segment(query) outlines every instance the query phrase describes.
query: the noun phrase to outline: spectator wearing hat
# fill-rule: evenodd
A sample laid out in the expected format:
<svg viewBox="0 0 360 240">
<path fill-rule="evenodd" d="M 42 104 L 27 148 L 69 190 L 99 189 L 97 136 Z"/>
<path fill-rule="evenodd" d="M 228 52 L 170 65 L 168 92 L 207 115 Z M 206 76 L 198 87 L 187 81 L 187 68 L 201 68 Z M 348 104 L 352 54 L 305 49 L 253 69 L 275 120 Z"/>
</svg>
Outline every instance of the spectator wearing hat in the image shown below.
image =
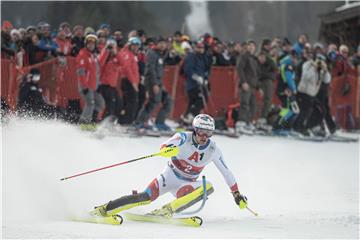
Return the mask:
<svg viewBox="0 0 360 240">
<path fill-rule="evenodd" d="M 141 44 L 137 52 L 138 67 L 139 71 L 140 81 L 138 87 L 139 91 L 138 92 L 138 107 L 136 112 L 135 119 L 136 119 L 147 98 L 146 93 L 145 82 L 145 74 L 146 54 L 147 49 L 146 46 L 146 40 L 147 40 L 145 31 L 141 29 L 137 30 L 136 31 L 137 37 L 141 40 Z"/>
<path fill-rule="evenodd" d="M 281 106 L 282 108 L 278 118 L 273 128 L 275 130 L 282 129 L 286 129 L 288 130 L 292 128 L 297 115 L 300 111 L 296 100 L 297 86 L 295 80 L 295 67 L 298 62 L 296 52 L 292 51 L 288 55 L 282 58 L 280 62 L 278 81 L 277 88 L 276 92 L 278 97 L 281 102 Z"/>
<path fill-rule="evenodd" d="M 184 49 L 181 47 L 182 39 L 182 33 L 180 31 L 176 31 L 173 36 L 172 47 L 173 50 L 174 48 L 175 53 L 180 56 L 180 57 L 185 55 Z"/>
<path fill-rule="evenodd" d="M 104 23 L 100 25 L 99 30 L 102 30 L 104 33 L 106 40 L 111 37 L 111 29 L 110 24 L 106 23 Z"/>
<path fill-rule="evenodd" d="M 71 55 L 75 57 L 77 56 L 81 48 L 82 49 L 84 46 L 84 33 L 83 26 L 79 25 L 75 25 L 73 29 L 73 35 L 71 40 L 72 48 Z"/>
<path fill-rule="evenodd" d="M 138 37 L 138 31 L 136 30 L 131 30 L 128 34 L 128 39 L 132 38 L 133 37 Z"/>
<path fill-rule="evenodd" d="M 343 44 L 339 46 L 339 53 L 336 57 L 334 66 L 333 70 L 333 74 L 336 76 L 343 76 L 347 75 L 351 68 L 349 56 L 349 50 L 347 46 Z"/>
<path fill-rule="evenodd" d="M 230 64 L 230 57 L 227 52 L 224 45 L 220 40 L 214 47 L 213 50 L 213 60 L 212 64 L 218 66 L 229 66 Z"/>
<path fill-rule="evenodd" d="M 102 111 L 105 107 L 105 103 L 103 97 L 97 90 L 100 84 L 100 80 L 101 62 L 96 55 L 97 36 L 93 34 L 88 34 L 85 38 L 85 47 L 82 49 L 80 51 L 76 58 L 76 66 L 78 79 L 78 83 L 80 95 L 83 99 L 85 103 L 82 113 L 78 122 L 85 127 L 91 127 L 91 123 L 96 122 L 98 113 Z"/>
<path fill-rule="evenodd" d="M 173 46 L 175 46 L 174 45 L 166 41 L 167 48 L 166 55 L 164 60 L 164 64 L 167 65 L 175 65 L 179 64 L 182 59 L 178 52 Z M 185 54 L 185 49 L 183 47 L 183 43 L 188 43 L 186 42 L 181 42 L 181 47 L 184 51 Z"/>
<path fill-rule="evenodd" d="M 169 94 L 164 88 L 163 84 L 164 64 L 164 59 L 167 46 L 167 41 L 163 38 L 158 38 L 156 45 L 153 49 L 148 49 L 146 56 L 147 61 L 145 67 L 145 87 L 148 94 L 149 98 L 147 102 L 140 111 L 136 121 L 138 125 L 136 126 L 139 128 L 144 128 L 149 127 L 144 124 L 148 122 L 151 115 L 157 106 L 162 102 L 162 106 L 156 116 L 155 125 L 158 130 L 163 131 L 167 131 L 171 130 L 169 126 L 165 124 L 165 120 L 172 108 L 173 102 Z"/>
<path fill-rule="evenodd" d="M 284 38 L 281 44 L 281 49 L 279 51 L 279 58 L 277 62 L 280 64 L 280 63 L 282 59 L 290 54 L 292 50 L 292 44 L 288 38 Z"/>
<path fill-rule="evenodd" d="M 19 28 L 18 30 L 20 34 L 20 39 L 23 41 L 25 37 L 26 33 L 26 29 L 24 28 Z"/>
<path fill-rule="evenodd" d="M 310 59 L 303 64 L 302 76 L 298 87 L 297 101 L 299 105 L 300 111 L 298 117 L 294 126 L 295 130 L 307 136 L 311 135 L 308 133 L 309 126 L 308 122 L 314 110 L 315 105 L 316 97 L 320 89 L 321 83 L 329 84 L 331 80 L 331 76 L 328 69 L 325 56 L 319 53 L 312 59 Z"/>
<path fill-rule="evenodd" d="M 231 41 L 227 44 L 228 54 L 230 58 L 230 65 L 235 66 L 236 64 L 237 54 L 238 54 L 235 49 L 235 47 L 237 43 L 236 43 L 232 41 Z"/>
<path fill-rule="evenodd" d="M 11 49 L 13 49 L 15 53 L 15 56 L 16 64 L 18 67 L 22 67 L 24 63 L 23 58 L 24 60 L 24 52 L 25 54 L 24 48 L 24 44 L 21 38 L 21 36 L 20 32 L 16 29 L 12 29 L 10 33 L 11 39 Z"/>
<path fill-rule="evenodd" d="M 147 38 L 146 36 L 146 32 L 142 29 L 138 29 L 140 30 L 137 30 L 137 37 L 140 38 L 141 42 L 142 42 L 142 46 L 144 46 L 145 43 Z"/>
<path fill-rule="evenodd" d="M 139 101 L 138 97 L 139 89 L 140 78 L 138 62 L 137 53 L 141 45 L 141 40 L 137 37 L 131 37 L 128 41 L 127 45 L 122 48 L 118 55 L 120 63 L 122 67 L 122 75 L 121 88 L 123 95 L 124 106 L 119 122 L 123 124 L 129 125 L 133 123 L 135 119 L 138 107 Z"/>
<path fill-rule="evenodd" d="M 274 91 L 274 87 L 275 75 L 277 70 L 276 65 L 270 54 L 271 46 L 271 39 L 263 39 L 261 46 L 261 51 L 258 56 L 259 68 L 259 88 L 264 92 L 263 99 L 263 104 L 259 121 L 257 122 L 261 125 L 266 124 L 266 119 L 271 109 L 272 98 Z"/>
<path fill-rule="evenodd" d="M 57 54 L 61 56 L 68 56 L 70 55 L 72 50 L 72 46 L 71 39 L 67 37 L 67 34 L 65 30 L 66 29 L 60 28 L 55 39 L 56 44 L 58 45 Z"/>
<path fill-rule="evenodd" d="M 65 37 L 70 39 L 72 35 L 70 24 L 67 22 L 62 22 L 59 26 L 59 32 L 60 30 L 64 32 Z"/>
<path fill-rule="evenodd" d="M 58 46 L 55 41 L 54 42 L 51 36 L 50 27 L 51 26 L 47 23 L 41 23 L 40 26 L 40 31 L 41 35 L 40 39 L 39 48 L 44 51 L 48 53 L 47 54 L 46 58 L 48 58 L 52 56 L 56 56 L 56 53 L 58 49 Z"/>
<path fill-rule="evenodd" d="M 12 42 L 10 33 L 13 28 L 13 26 L 10 21 L 5 20 L 3 23 L 2 27 L 1 36 L 1 57 L 9 59 L 15 56 L 15 52 L 13 48 L 11 48 L 11 46 Z"/>
<path fill-rule="evenodd" d="M 310 43 L 306 43 L 304 48 L 300 57 L 298 57 L 298 62 L 295 67 L 295 79 L 296 85 L 298 85 L 300 81 L 302 74 L 302 67 L 304 63 L 310 59 L 312 59 L 314 55 L 318 54 L 316 53 L 323 54 L 323 48 L 322 44 L 318 43 L 317 42 L 314 46 L 314 50 L 311 46 Z"/>
<path fill-rule="evenodd" d="M 98 90 L 104 98 L 106 107 L 105 109 L 104 118 L 111 115 L 117 118 L 120 114 L 120 111 L 117 110 L 122 108 L 122 102 L 117 92 L 118 81 L 120 76 L 120 71 L 121 69 L 120 62 L 117 56 L 118 50 L 116 41 L 112 39 L 108 39 L 105 47 L 101 52 L 99 58 L 104 60 L 104 63 L 101 68 L 101 76 L 100 80 L 101 84 Z"/>
<path fill-rule="evenodd" d="M 184 60 L 183 68 L 183 72 L 186 80 L 186 88 L 188 100 L 188 105 L 185 113 L 180 117 L 184 125 L 191 125 L 192 121 L 195 116 L 199 114 L 206 104 L 206 97 L 205 88 L 207 88 L 206 73 L 208 69 L 207 67 L 208 61 L 204 53 L 205 51 L 205 46 L 203 42 L 197 42 L 194 48 L 194 52 L 188 53 Z"/>
<path fill-rule="evenodd" d="M 31 36 L 30 41 L 25 44 L 25 61 L 30 65 L 36 64 L 41 62 L 45 60 L 45 58 L 47 55 L 47 51 L 42 50 L 39 46 L 40 46 L 40 34 L 38 33 L 36 33 Z"/>
<path fill-rule="evenodd" d="M 88 26 L 88 27 L 85 28 L 84 32 L 84 36 L 87 36 L 89 34 L 96 34 L 94 29 L 93 28 Z"/>
<path fill-rule="evenodd" d="M 182 35 L 182 40 L 181 47 L 184 51 L 185 55 L 190 51 L 192 51 L 192 48 L 190 38 L 188 35 Z"/>
<path fill-rule="evenodd" d="M 97 47 L 97 51 L 100 52 L 101 52 L 104 47 L 105 47 L 107 39 L 106 34 L 106 32 L 102 29 L 101 29 L 97 31 L 98 42 Z"/>
<path fill-rule="evenodd" d="M 336 44 L 332 43 L 331 42 L 328 46 L 326 55 L 327 59 L 328 67 L 329 65 L 329 69 L 331 72 L 335 64 L 338 53 L 339 55 L 338 49 Z"/>
<path fill-rule="evenodd" d="M 241 55 L 236 66 L 238 75 L 240 79 L 239 87 L 240 89 L 240 100 L 239 121 L 236 126 L 240 132 L 250 133 L 254 130 L 254 126 L 252 125 L 252 121 L 255 115 L 256 109 L 256 98 L 255 94 L 257 89 L 259 85 L 259 66 L 258 61 L 255 55 L 256 47 L 256 43 L 251 40 L 247 42 L 246 51 L 245 53 Z M 260 90 L 261 94 L 262 92 L 261 88 Z"/>
<path fill-rule="evenodd" d="M 300 34 L 298 37 L 298 38 L 297 42 L 293 45 L 293 49 L 296 53 L 297 57 L 300 58 L 302 54 L 302 53 L 304 50 L 306 43 L 308 43 L 308 36 L 307 38 L 306 34 Z"/>
<path fill-rule="evenodd" d="M 43 96 L 43 91 L 39 84 L 40 79 L 41 77 L 39 69 L 33 68 L 22 80 L 20 84 L 19 89 L 18 103 L 17 107 L 21 116 L 32 117 L 51 117 L 55 111 L 55 107 L 49 104 Z"/>
<path fill-rule="evenodd" d="M 113 36 L 116 42 L 117 42 L 117 46 L 119 50 L 120 49 L 124 47 L 125 43 L 125 39 L 124 39 L 122 31 L 120 29 L 116 29 L 113 33 Z"/>
</svg>

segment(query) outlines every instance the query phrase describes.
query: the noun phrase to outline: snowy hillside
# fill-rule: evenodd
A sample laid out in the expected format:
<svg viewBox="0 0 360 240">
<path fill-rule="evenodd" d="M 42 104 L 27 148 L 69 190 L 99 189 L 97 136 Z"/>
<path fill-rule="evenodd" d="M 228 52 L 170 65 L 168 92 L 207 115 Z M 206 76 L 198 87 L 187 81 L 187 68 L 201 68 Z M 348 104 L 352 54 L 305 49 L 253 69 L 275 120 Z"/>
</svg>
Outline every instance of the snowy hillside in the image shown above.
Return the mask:
<svg viewBox="0 0 360 240">
<path fill-rule="evenodd" d="M 144 138 L 108 137 L 101 140 L 90 137 L 88 133 L 82 132 L 74 127 L 56 122 L 42 122 L 11 120 L 9 124 L 2 129 L 2 200 L 3 238 L 214 238 L 359 238 L 359 143 L 314 143 L 266 137 L 242 137 L 238 139 L 217 136 L 213 137 L 222 150 L 227 164 L 232 170 L 237 178 L 241 192 L 248 197 L 249 207 L 258 212 L 260 216 L 256 217 L 246 210 L 240 210 L 235 204 L 227 186 L 214 165 L 210 164 L 202 173 L 213 183 L 215 191 L 209 198 L 203 211 L 198 214 L 205 220 L 203 226 L 196 228 L 125 221 L 122 226 L 115 226 L 74 222 L 70 221 L 71 217 L 81 215 L 95 206 L 129 193 L 134 189 L 143 190 L 151 180 L 164 169 L 166 158 L 157 157 L 121 166 L 62 182 L 59 179 L 70 175 L 157 152 L 159 145 L 167 138 Z M 164 195 L 152 204 L 129 211 L 146 212 L 162 205 L 172 199 L 172 195 Z"/>
</svg>

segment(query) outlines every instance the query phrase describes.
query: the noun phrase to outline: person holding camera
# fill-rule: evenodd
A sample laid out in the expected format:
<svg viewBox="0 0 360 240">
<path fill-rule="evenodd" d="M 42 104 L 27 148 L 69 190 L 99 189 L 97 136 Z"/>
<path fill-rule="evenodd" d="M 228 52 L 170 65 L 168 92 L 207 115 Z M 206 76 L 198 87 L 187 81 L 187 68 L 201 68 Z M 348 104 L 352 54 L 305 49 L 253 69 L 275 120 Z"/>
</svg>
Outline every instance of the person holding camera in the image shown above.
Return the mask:
<svg viewBox="0 0 360 240">
<path fill-rule="evenodd" d="M 101 94 L 105 101 L 105 109 L 104 118 L 111 115 L 113 116 L 117 116 L 121 113 L 116 111 L 121 107 L 122 103 L 119 97 L 116 89 L 118 82 L 120 70 L 120 62 L 117 56 L 118 52 L 117 43 L 114 39 L 109 39 L 106 43 L 105 48 L 101 51 L 99 59 L 104 59 L 104 64 L 101 68 L 101 76 L 100 80 L 101 84 L 99 88 L 98 87 L 98 92 Z"/>
<path fill-rule="evenodd" d="M 43 90 L 39 83 L 41 76 L 39 69 L 33 67 L 29 73 L 25 75 L 20 84 L 19 89 L 18 101 L 17 108 L 20 116 L 27 117 L 41 117 L 50 118 L 55 116 L 56 107 L 49 102 L 43 95 Z"/>
<path fill-rule="evenodd" d="M 124 106 L 120 117 L 119 118 L 119 124 L 130 125 L 134 123 L 138 109 L 139 103 L 139 91 L 140 75 L 139 70 L 138 59 L 137 55 L 142 43 L 139 37 L 130 37 L 127 43 L 121 50 L 118 55 L 118 58 L 122 67 L 122 73 L 121 88 L 123 95 Z"/>
<path fill-rule="evenodd" d="M 84 124 L 84 127 L 88 127 L 91 128 L 91 123 L 96 121 L 98 113 L 104 109 L 105 105 L 104 99 L 98 91 L 97 91 L 100 84 L 100 73 L 101 65 L 97 55 L 96 54 L 96 47 L 98 39 L 96 35 L 92 34 L 88 34 L 85 38 L 85 47 L 81 49 L 76 59 L 76 66 L 78 79 L 78 83 L 80 95 L 83 99 L 85 104 L 81 115 L 79 121 L 80 124 Z"/>
<path fill-rule="evenodd" d="M 321 54 L 317 54 L 311 59 L 310 59 L 303 64 L 301 80 L 300 81 L 298 88 L 297 100 L 299 105 L 300 112 L 294 127 L 296 131 L 297 131 L 306 136 L 310 136 L 309 130 L 309 126 L 308 122 L 313 112 L 316 101 L 316 96 L 318 93 L 322 82 L 323 83 L 329 83 L 331 80 L 331 76 L 328 69 L 325 56 Z"/>
</svg>

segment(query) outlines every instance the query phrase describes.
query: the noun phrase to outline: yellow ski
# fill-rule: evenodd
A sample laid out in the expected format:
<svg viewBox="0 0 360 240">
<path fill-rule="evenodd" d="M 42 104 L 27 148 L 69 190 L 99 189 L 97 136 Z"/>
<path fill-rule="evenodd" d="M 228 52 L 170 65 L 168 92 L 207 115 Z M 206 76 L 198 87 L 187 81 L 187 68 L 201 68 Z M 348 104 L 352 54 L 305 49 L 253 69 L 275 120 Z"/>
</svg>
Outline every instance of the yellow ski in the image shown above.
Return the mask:
<svg viewBox="0 0 360 240">
<path fill-rule="evenodd" d="M 117 225 L 121 225 L 123 222 L 123 218 L 119 215 L 112 215 L 114 216 L 102 217 L 95 216 L 83 217 L 76 217 L 72 219 L 73 221 L 84 222 L 93 223 L 104 224 Z"/>
<path fill-rule="evenodd" d="M 171 224 L 187 226 L 195 227 L 199 227 L 201 226 L 203 221 L 200 217 L 196 216 L 188 217 L 177 218 L 171 217 L 166 217 L 149 214 L 142 215 L 142 214 L 125 213 L 124 215 L 127 221 L 128 220 L 134 221 L 151 222 L 165 224 Z"/>
</svg>

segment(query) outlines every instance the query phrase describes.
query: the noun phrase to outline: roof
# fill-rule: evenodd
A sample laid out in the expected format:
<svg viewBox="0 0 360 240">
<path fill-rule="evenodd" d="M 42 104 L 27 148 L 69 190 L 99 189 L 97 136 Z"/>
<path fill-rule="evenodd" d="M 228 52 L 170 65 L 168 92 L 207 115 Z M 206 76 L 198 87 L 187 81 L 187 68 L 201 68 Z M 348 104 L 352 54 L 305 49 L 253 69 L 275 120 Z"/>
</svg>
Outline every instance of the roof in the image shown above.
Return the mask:
<svg viewBox="0 0 360 240">
<path fill-rule="evenodd" d="M 335 9 L 333 12 L 321 15 L 320 16 L 321 19 L 323 23 L 328 24 L 345 20 L 353 18 L 360 17 L 360 2 L 355 2 L 357 3 L 348 4 Z"/>
</svg>

